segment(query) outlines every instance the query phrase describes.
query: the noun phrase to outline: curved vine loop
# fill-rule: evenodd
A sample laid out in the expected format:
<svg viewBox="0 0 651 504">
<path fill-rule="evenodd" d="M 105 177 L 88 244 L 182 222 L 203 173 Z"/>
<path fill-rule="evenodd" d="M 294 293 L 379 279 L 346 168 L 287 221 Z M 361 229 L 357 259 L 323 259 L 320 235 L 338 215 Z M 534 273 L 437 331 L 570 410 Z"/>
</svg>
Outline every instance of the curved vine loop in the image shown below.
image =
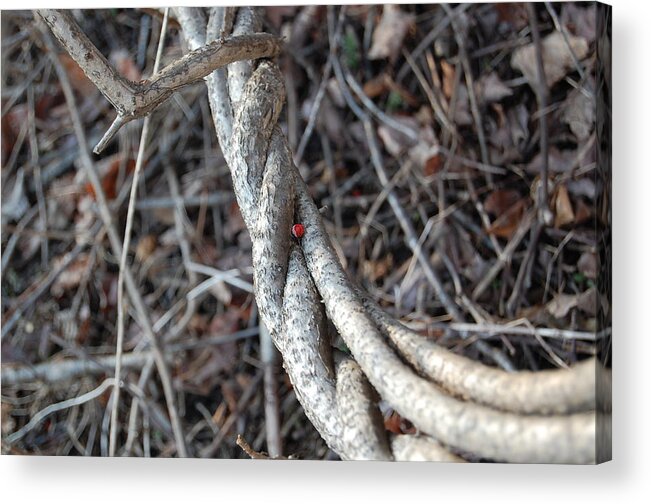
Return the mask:
<svg viewBox="0 0 651 504">
<path fill-rule="evenodd" d="M 337 258 L 318 211 L 292 159 L 287 141 L 277 123 L 284 103 L 283 77 L 272 60 L 238 61 L 205 77 L 218 138 L 231 172 L 236 198 L 251 236 L 256 298 L 262 319 L 267 326 L 306 413 L 328 445 L 344 459 L 425 459 L 459 461 L 456 451 L 501 461 L 520 462 L 594 463 L 595 459 L 596 420 L 595 415 L 595 361 L 586 362 L 570 369 L 539 373 L 506 373 L 456 355 L 406 329 L 353 287 Z M 194 50 L 222 36 L 259 33 L 261 21 L 255 8 L 216 7 L 209 10 L 183 8 L 176 11 L 189 47 Z M 420 435 L 389 437 L 382 424 L 377 404 L 376 393 L 420 431 Z M 329 350 L 328 318 L 349 347 L 355 360 L 333 356 Z M 306 231 L 299 245 L 289 234 L 293 222 L 303 222 Z"/>
</svg>

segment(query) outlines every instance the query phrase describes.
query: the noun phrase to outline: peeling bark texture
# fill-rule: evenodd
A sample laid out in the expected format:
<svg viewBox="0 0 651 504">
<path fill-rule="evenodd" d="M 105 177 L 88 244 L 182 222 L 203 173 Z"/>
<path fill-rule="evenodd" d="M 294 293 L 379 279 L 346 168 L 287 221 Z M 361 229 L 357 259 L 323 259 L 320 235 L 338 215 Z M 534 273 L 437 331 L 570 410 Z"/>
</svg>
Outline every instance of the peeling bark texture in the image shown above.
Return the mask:
<svg viewBox="0 0 651 504">
<path fill-rule="evenodd" d="M 182 8 L 174 9 L 188 46 L 198 60 L 218 49 L 224 52 L 234 40 L 248 40 L 254 49 L 241 47 L 234 59 L 253 58 L 206 72 L 185 68 L 192 78 L 205 78 L 217 136 L 232 176 L 235 195 L 252 240 L 255 292 L 262 320 L 283 357 L 284 365 L 306 414 L 332 450 L 344 459 L 464 461 L 458 453 L 504 462 L 545 463 L 595 463 L 596 434 L 595 395 L 595 361 L 585 361 L 569 370 L 509 373 L 460 357 L 400 325 L 352 284 L 337 257 L 318 210 L 294 164 L 288 143 L 278 124 L 285 98 L 283 77 L 277 65 L 267 58 L 278 54 L 277 40 L 257 34 L 262 25 L 256 8 L 208 8 Z M 388 436 L 377 403 L 380 398 L 418 429 L 417 435 Z M 332 323 L 352 353 L 334 366 L 329 347 L 328 320 Z M 177 84 L 175 75 L 162 73 L 155 82 L 168 89 Z M 291 226 L 300 221 L 306 230 L 299 242 L 291 237 Z M 75 59 L 83 57 L 75 44 L 64 45 Z M 610 373 L 600 369 L 602 380 L 610 383 Z M 610 415 L 609 408 L 603 407 L 599 414 Z M 127 106 L 116 100 L 116 108 Z"/>
</svg>

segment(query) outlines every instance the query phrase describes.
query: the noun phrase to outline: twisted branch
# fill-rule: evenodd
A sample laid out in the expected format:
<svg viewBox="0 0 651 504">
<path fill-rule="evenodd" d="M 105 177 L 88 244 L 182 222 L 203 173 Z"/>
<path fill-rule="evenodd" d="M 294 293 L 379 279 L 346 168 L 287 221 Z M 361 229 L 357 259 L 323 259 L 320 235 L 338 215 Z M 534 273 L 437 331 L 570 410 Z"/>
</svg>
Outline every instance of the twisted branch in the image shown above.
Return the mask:
<svg viewBox="0 0 651 504">
<path fill-rule="evenodd" d="M 571 369 L 538 373 L 506 373 L 455 355 L 401 326 L 356 290 L 341 267 L 317 209 L 293 162 L 288 143 L 277 123 L 284 101 L 283 79 L 276 64 L 266 59 L 257 63 L 240 61 L 205 77 L 219 141 L 232 174 L 235 194 L 252 239 L 255 289 L 260 314 L 284 360 L 284 364 L 307 415 L 330 447 L 344 458 L 460 460 L 450 450 L 461 450 L 498 461 L 523 462 L 594 463 L 596 446 L 594 362 L 588 361 Z M 261 28 L 255 8 L 240 8 L 235 17 L 229 8 L 211 8 L 207 21 L 203 10 L 182 8 L 175 11 L 191 49 L 195 51 L 218 36 L 252 34 Z M 389 437 L 379 422 L 375 393 L 421 431 L 421 435 Z M 335 369 L 329 349 L 328 318 L 333 324 L 356 359 L 341 360 Z M 299 245 L 289 235 L 293 222 L 301 221 L 307 229 Z"/>
</svg>

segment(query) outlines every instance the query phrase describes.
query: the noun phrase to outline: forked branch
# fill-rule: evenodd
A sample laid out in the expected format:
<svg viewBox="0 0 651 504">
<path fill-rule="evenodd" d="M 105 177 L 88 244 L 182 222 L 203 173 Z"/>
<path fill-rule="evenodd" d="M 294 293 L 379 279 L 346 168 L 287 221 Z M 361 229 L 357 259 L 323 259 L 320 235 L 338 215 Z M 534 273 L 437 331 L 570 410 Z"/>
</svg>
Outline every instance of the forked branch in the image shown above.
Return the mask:
<svg viewBox="0 0 651 504">
<path fill-rule="evenodd" d="M 190 52 L 161 70 L 148 79 L 138 82 L 134 82 L 122 77 L 99 51 L 83 32 L 70 13 L 60 10 L 37 10 L 38 14 L 49 27 L 55 36 L 88 77 L 98 88 L 116 110 L 118 115 L 109 129 L 94 149 L 96 154 L 101 152 L 124 124 L 137 118 L 147 115 L 165 101 L 176 91 L 185 86 L 201 80 L 216 69 L 240 60 L 273 57 L 279 53 L 282 45 L 281 40 L 270 34 L 262 33 L 241 35 L 221 38 Z"/>
</svg>

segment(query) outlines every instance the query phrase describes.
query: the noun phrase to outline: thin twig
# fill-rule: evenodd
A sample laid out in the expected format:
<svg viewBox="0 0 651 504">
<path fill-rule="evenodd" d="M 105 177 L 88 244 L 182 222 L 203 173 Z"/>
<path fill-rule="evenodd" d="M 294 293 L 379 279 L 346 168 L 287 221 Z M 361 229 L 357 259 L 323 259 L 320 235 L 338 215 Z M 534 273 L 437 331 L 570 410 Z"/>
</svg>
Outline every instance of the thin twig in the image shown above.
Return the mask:
<svg viewBox="0 0 651 504">
<path fill-rule="evenodd" d="M 42 32 L 45 43 L 49 51 L 49 57 L 53 64 L 61 85 L 69 110 L 79 149 L 81 165 L 93 187 L 97 202 L 99 212 L 105 227 L 113 253 L 117 258 L 122 256 L 122 244 L 114 224 L 112 214 L 109 206 L 100 180 L 90 155 L 85 132 L 68 75 L 56 55 L 53 41 L 48 31 L 43 27 Z M 164 356 L 156 339 L 143 299 L 138 290 L 130 268 L 125 271 L 125 284 L 130 298 L 138 315 L 139 322 L 152 347 L 155 354 L 156 365 L 162 382 L 171 422 L 174 429 L 176 443 L 183 445 L 183 437 L 178 414 L 174 405 L 174 398 L 169 375 Z"/>
<path fill-rule="evenodd" d="M 138 184 L 144 160 L 144 153 L 148 135 L 151 116 L 147 116 L 144 121 L 131 188 L 129 199 L 122 251 L 120 259 L 117 292 L 117 332 L 115 378 L 118 385 L 121 378 L 121 359 L 125 327 L 124 279 L 127 266 L 127 259 L 130 246 L 131 234 L 135 212 L 135 201 L 137 196 Z M 117 442 L 118 420 L 117 416 L 119 403 L 120 385 L 114 392 L 114 398 L 111 416 L 111 421 L 109 437 L 109 456 L 114 456 Z M 154 67 L 154 74 L 158 71 L 160 63 L 169 13 L 169 8 L 166 8 L 163 20 Z M 179 454 L 184 457 L 187 455 L 183 444 L 183 448 L 179 447 Z"/>
<path fill-rule="evenodd" d="M 535 258 L 536 248 L 543 227 L 540 220 L 536 220 L 531 227 L 530 238 L 526 253 L 521 264 L 512 292 L 508 299 L 506 307 L 507 312 L 510 316 L 514 316 L 517 309 L 520 303 L 523 288 L 528 288 L 531 280 L 531 274 Z"/>
<path fill-rule="evenodd" d="M 16 307 L 7 320 L 7 314 L 3 315 L 4 320 L 2 325 L 1 340 L 11 331 L 24 314 L 47 290 L 58 277 L 61 273 L 65 271 L 87 246 L 85 242 L 76 245 L 74 249 L 65 255 L 59 266 L 47 272 L 45 278 L 37 280 L 33 285 L 33 288 L 19 297 Z M 95 226 L 95 231 L 99 231 L 99 226 Z"/>
<path fill-rule="evenodd" d="M 449 18 L 453 29 L 459 50 L 459 56 L 463 67 L 470 104 L 480 146 L 481 158 L 484 165 L 490 165 L 490 160 L 484 130 L 475 90 L 474 79 L 467 52 L 465 42 L 465 34 L 462 33 L 456 19 L 455 14 L 447 4 L 441 4 Z M 492 175 L 489 173 L 486 178 L 490 186 L 492 183 Z"/>
<path fill-rule="evenodd" d="M 548 140 L 547 117 L 546 115 L 549 98 L 549 93 L 543 60 L 543 52 L 542 43 L 538 26 L 535 4 L 531 3 L 527 3 L 530 24 L 535 51 L 537 74 L 538 77 L 535 88 L 538 104 L 538 114 L 540 134 L 540 149 L 542 160 L 540 190 L 540 194 L 537 199 L 538 213 L 538 219 L 547 226 L 551 225 L 553 219 L 553 215 L 548 206 L 548 167 L 549 163 Z"/>
<path fill-rule="evenodd" d="M 610 330 L 601 331 L 596 333 L 552 328 L 528 327 L 522 327 L 514 325 L 521 320 L 516 320 L 508 324 L 490 324 L 450 323 L 447 327 L 453 331 L 462 332 L 469 332 L 480 333 L 489 335 L 502 334 L 527 335 L 533 335 L 537 333 L 541 337 L 565 340 L 578 340 L 595 341 L 603 338 L 610 334 Z"/>
<path fill-rule="evenodd" d="M 115 378 L 107 378 L 96 388 L 80 396 L 57 403 L 48 406 L 34 415 L 24 427 L 6 437 L 7 443 L 11 444 L 21 439 L 43 420 L 53 413 L 78 405 L 83 404 L 100 396 L 107 389 L 115 385 Z"/>
<path fill-rule="evenodd" d="M 522 219 L 516 232 L 502 252 L 498 256 L 495 262 L 477 285 L 473 291 L 472 296 L 475 300 L 481 296 L 498 274 L 511 259 L 516 249 L 532 225 L 534 220 L 534 215 L 529 211 Z"/>
</svg>

